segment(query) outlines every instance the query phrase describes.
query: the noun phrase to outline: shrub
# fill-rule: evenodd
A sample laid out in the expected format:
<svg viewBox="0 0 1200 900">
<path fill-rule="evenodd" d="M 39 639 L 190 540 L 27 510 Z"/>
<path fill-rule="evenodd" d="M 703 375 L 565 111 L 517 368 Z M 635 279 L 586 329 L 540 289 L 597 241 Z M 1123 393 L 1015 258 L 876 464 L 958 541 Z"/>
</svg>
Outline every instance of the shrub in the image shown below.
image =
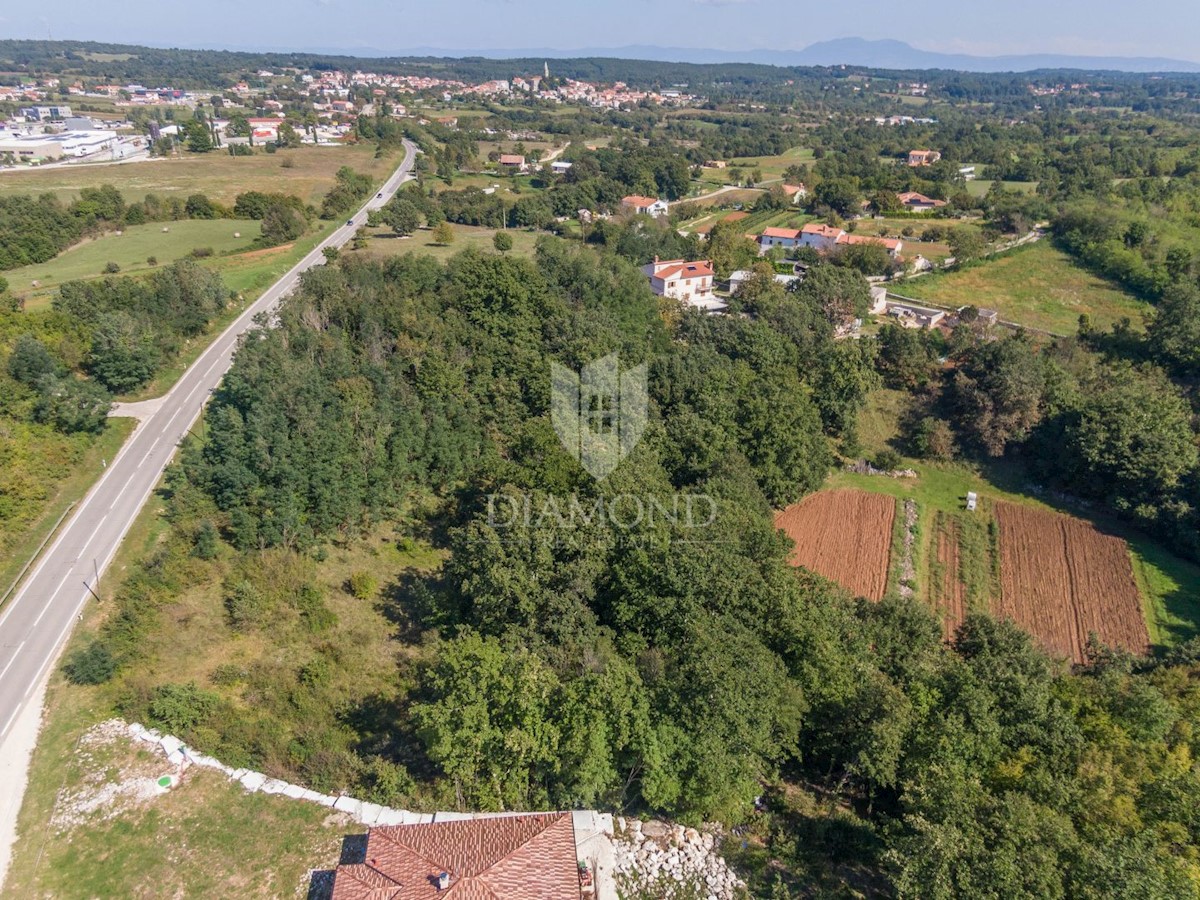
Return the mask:
<svg viewBox="0 0 1200 900">
<path fill-rule="evenodd" d="M 327 607 L 322 591 L 314 585 L 305 584 L 296 595 L 295 604 L 305 625 L 314 633 L 327 630 L 337 624 L 337 616 Z"/>
<path fill-rule="evenodd" d="M 147 258 L 148 265 L 153 266 L 158 266 L 158 261 L 156 257 L 152 255 Z"/>
<path fill-rule="evenodd" d="M 86 647 L 75 651 L 68 657 L 63 666 L 64 673 L 70 682 L 77 685 L 97 685 L 109 681 L 116 672 L 116 662 L 106 645 L 94 640 Z"/>
<path fill-rule="evenodd" d="M 267 611 L 268 605 L 267 599 L 259 589 L 247 580 L 242 580 L 233 585 L 226 595 L 225 604 L 230 623 L 235 629 L 242 630 L 261 623 Z"/>
<path fill-rule="evenodd" d="M 211 560 L 217 556 L 219 548 L 219 540 L 216 528 L 208 521 L 204 521 L 197 532 L 192 555 L 204 560 Z"/>
<path fill-rule="evenodd" d="M 891 471 L 900 468 L 902 461 L 901 456 L 894 450 L 887 449 L 877 453 L 871 463 L 877 468 L 886 471 Z"/>
<path fill-rule="evenodd" d="M 152 724 L 177 736 L 204 722 L 212 716 L 219 703 L 219 697 L 211 692 L 202 690 L 194 682 L 186 684 L 166 684 L 156 688 L 148 707 L 148 714 Z"/>
<path fill-rule="evenodd" d="M 214 255 L 214 251 L 212 247 L 197 247 L 192 250 L 190 255 L 195 259 L 199 259 L 211 257 Z"/>
<path fill-rule="evenodd" d="M 503 253 L 511 250 L 513 246 L 513 238 L 506 232 L 501 231 L 495 234 L 493 240 L 494 248 L 498 251 Z"/>
<path fill-rule="evenodd" d="M 349 579 L 349 592 L 356 598 L 360 600 L 367 600 L 374 596 L 378 589 L 378 581 L 370 572 L 359 571 L 352 574 Z"/>
<path fill-rule="evenodd" d="M 118 274 L 121 270 L 120 265 L 114 261 L 108 261 L 104 267 L 104 273 L 109 274 Z"/>
</svg>

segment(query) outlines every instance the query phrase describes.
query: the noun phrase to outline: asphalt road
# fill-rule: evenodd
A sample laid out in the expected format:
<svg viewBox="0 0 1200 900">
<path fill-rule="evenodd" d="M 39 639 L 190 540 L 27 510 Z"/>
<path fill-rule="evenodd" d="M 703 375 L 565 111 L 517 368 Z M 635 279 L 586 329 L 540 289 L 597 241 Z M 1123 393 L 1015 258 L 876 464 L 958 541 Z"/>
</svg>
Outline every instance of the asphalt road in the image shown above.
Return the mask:
<svg viewBox="0 0 1200 900">
<path fill-rule="evenodd" d="M 56 658 L 86 602 L 92 597 L 91 588 L 105 570 L 177 448 L 230 365 L 241 335 L 253 327 L 255 316 L 272 308 L 295 287 L 302 272 L 323 262 L 322 249 L 331 246 L 340 247 L 351 239 L 358 226 L 365 224 L 368 211 L 382 206 L 408 177 L 417 153 L 415 145 L 405 141 L 406 159 L 383 186 L 381 196 L 373 196 L 352 218 L 353 225 L 342 223 L 327 238 L 251 305 L 187 370 L 151 413 L 145 417 L 113 460 L 0 613 L 0 743 Z"/>
</svg>

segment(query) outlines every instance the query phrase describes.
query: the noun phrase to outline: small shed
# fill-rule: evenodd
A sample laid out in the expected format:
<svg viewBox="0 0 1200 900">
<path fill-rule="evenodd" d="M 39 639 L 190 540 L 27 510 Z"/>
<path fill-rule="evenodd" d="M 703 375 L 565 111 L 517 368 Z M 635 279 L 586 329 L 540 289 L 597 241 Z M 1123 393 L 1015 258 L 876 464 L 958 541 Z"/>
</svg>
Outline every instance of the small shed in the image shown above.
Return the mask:
<svg viewBox="0 0 1200 900">
<path fill-rule="evenodd" d="M 972 491 L 967 493 L 966 498 L 966 509 L 969 511 L 974 511 L 976 510 L 978 498 L 977 493 Z"/>
</svg>

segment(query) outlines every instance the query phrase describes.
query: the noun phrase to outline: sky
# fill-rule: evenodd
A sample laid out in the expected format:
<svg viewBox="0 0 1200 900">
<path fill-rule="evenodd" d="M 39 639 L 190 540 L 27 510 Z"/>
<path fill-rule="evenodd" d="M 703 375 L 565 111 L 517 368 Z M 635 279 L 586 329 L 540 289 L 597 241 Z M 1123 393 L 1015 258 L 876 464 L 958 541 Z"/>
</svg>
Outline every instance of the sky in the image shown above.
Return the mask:
<svg viewBox="0 0 1200 900">
<path fill-rule="evenodd" d="M 0 37 L 69 39 L 184 47 L 277 50 L 300 49 L 391 52 L 419 48 L 442 48 L 460 51 L 535 48 L 572 49 L 642 45 L 730 50 L 799 49 L 818 41 L 842 37 L 895 38 L 927 50 L 984 55 L 1047 53 L 1118 56 L 1157 56 L 1200 61 L 1200 17 L 1195 0 L 1023 0 L 921 0 L 913 5 L 880 0 L 848 0 L 836 3 L 798 3 L 781 0 L 447 0 L 208 0 L 184 3 L 177 0 L 57 0 L 53 3 L 5 2 L 0 3 Z"/>
</svg>

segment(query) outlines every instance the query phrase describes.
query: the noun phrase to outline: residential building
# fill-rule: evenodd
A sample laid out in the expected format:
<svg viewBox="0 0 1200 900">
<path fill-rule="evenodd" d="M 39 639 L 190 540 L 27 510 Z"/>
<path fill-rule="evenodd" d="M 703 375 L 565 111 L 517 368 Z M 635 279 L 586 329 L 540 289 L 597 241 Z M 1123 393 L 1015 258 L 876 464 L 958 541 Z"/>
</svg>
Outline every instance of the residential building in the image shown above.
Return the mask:
<svg viewBox="0 0 1200 900">
<path fill-rule="evenodd" d="M 880 244 L 886 249 L 890 257 L 894 259 L 898 258 L 902 247 L 902 242 L 898 239 L 875 236 L 844 233 L 836 242 L 840 245 L 873 244 Z"/>
<path fill-rule="evenodd" d="M 911 150 L 908 155 L 907 164 L 912 167 L 920 167 L 932 165 L 941 159 L 940 151 L 924 149 L 917 150 Z"/>
<path fill-rule="evenodd" d="M 977 177 L 976 172 L 976 166 L 972 165 L 959 167 L 958 174 L 962 176 L 965 181 L 972 181 Z"/>
<path fill-rule="evenodd" d="M 913 329 L 927 329 L 937 326 L 946 316 L 946 312 L 909 303 L 899 303 L 888 301 L 887 306 L 887 316 L 894 318 L 901 327 Z"/>
<path fill-rule="evenodd" d="M 784 192 L 793 204 L 798 204 L 807 196 L 808 192 L 804 183 L 795 185 L 785 184 L 781 185 Z"/>
<path fill-rule="evenodd" d="M 808 223 L 802 227 L 798 240 L 798 245 L 815 248 L 819 252 L 828 252 L 844 239 L 846 233 L 843 229 L 819 223 Z"/>
<path fill-rule="evenodd" d="M 764 229 L 758 240 L 761 252 L 774 247 L 782 247 L 786 249 L 792 249 L 800 245 L 801 230 L 781 227 L 769 227 Z"/>
<path fill-rule="evenodd" d="M 734 295 L 740 287 L 753 275 L 752 270 L 735 270 L 730 276 L 728 281 L 729 285 L 729 292 Z M 775 282 L 780 284 L 786 288 L 796 282 L 801 280 L 801 276 L 796 274 L 789 275 L 777 273 L 773 275 Z"/>
<path fill-rule="evenodd" d="M 573 166 L 572 162 L 555 160 L 550 165 L 551 171 L 555 174 L 562 175 L 567 173 Z"/>
<path fill-rule="evenodd" d="M 943 207 L 947 205 L 946 201 L 930 198 L 913 190 L 897 194 L 898 201 L 909 211 L 918 212 L 924 212 Z"/>
<path fill-rule="evenodd" d="M 631 211 L 636 214 L 644 214 L 655 218 L 666 216 L 669 211 L 669 204 L 664 200 L 637 195 L 630 195 L 623 198 L 621 202 L 622 208 Z"/>
<path fill-rule="evenodd" d="M 674 260 L 662 261 L 657 258 L 641 270 L 649 277 L 651 289 L 656 295 L 675 299 L 701 309 L 708 309 L 712 306 L 714 270 L 709 260 L 696 261 Z"/>
<path fill-rule="evenodd" d="M 499 158 L 499 164 L 501 169 L 518 172 L 524 172 L 527 168 L 526 158 L 522 155 L 514 154 L 502 154 Z"/>
<path fill-rule="evenodd" d="M 594 894 L 593 870 L 580 854 L 572 813 L 550 813 L 487 817 L 418 824 L 374 827 L 368 833 L 362 861 L 337 865 L 330 900 L 427 900 L 444 897 L 453 900 L 495 897 L 510 900 L 576 900 Z"/>
</svg>

